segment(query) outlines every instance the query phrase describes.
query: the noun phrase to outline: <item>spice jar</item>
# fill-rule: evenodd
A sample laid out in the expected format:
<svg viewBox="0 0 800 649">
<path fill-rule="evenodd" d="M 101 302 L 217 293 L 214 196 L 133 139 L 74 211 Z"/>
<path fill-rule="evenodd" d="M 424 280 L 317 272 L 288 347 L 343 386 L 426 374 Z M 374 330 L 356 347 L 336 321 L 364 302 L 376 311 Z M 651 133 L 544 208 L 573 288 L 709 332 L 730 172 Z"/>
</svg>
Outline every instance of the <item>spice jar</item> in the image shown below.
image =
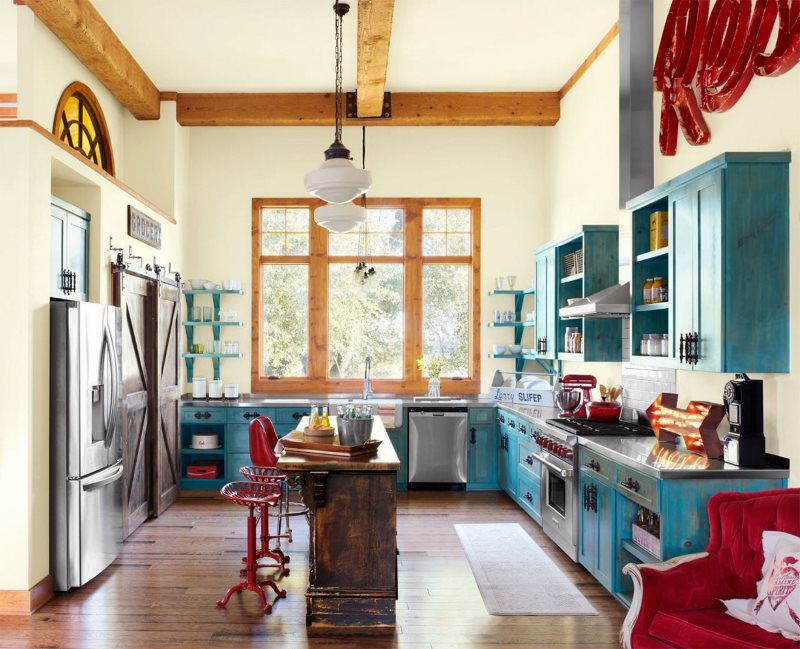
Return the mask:
<svg viewBox="0 0 800 649">
<path fill-rule="evenodd" d="M 574 334 L 578 331 L 577 327 L 569 326 L 565 328 L 565 332 L 564 349 L 566 353 L 571 353 L 575 351 L 574 346 Z"/>
<path fill-rule="evenodd" d="M 652 284 L 650 293 L 651 303 L 660 303 L 664 301 L 662 291 L 664 284 L 663 278 L 659 277 L 655 277 Z"/>
<path fill-rule="evenodd" d="M 651 334 L 642 334 L 642 337 L 640 345 L 640 355 L 645 356 L 650 355 L 650 340 Z"/>
<path fill-rule="evenodd" d="M 648 278 L 645 282 L 643 286 L 643 304 L 648 304 L 652 303 L 652 288 L 654 280 L 653 278 Z"/>
</svg>

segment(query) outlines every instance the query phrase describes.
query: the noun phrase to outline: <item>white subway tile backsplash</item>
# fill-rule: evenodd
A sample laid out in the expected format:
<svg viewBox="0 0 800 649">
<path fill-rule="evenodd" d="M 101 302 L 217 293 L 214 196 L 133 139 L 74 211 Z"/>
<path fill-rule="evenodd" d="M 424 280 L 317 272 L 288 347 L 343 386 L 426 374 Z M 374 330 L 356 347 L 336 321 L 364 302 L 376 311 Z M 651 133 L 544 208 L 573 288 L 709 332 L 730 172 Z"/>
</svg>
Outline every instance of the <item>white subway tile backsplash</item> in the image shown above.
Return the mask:
<svg viewBox="0 0 800 649">
<path fill-rule="evenodd" d="M 632 410 L 644 412 L 661 392 L 676 392 L 676 370 L 644 367 L 623 362 L 622 373 L 622 380 L 623 390 L 622 401 L 625 412 L 626 418 L 631 418 L 633 414 Z"/>
</svg>

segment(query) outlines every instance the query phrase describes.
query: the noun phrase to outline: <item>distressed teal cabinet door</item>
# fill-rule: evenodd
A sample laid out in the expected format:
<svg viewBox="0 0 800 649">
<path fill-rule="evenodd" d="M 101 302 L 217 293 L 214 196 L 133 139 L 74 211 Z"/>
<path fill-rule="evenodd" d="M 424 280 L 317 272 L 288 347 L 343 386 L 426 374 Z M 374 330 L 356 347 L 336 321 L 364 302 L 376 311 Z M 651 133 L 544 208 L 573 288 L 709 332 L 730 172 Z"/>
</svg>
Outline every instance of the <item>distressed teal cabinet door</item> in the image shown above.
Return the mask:
<svg viewBox="0 0 800 649">
<path fill-rule="evenodd" d="M 614 491 L 601 483 L 581 473 L 579 488 L 580 526 L 578 549 L 579 561 L 606 589 L 611 590 L 614 571 L 615 538 L 614 533 Z"/>
<path fill-rule="evenodd" d="M 495 441 L 494 428 L 490 426 L 471 426 L 469 430 L 468 461 L 468 471 L 467 490 L 497 489 L 498 485 L 498 447 Z"/>
<path fill-rule="evenodd" d="M 673 305 L 673 320 L 670 332 L 670 345 L 675 362 L 680 363 L 680 336 L 685 335 L 692 331 L 694 319 L 694 297 L 696 252 L 694 207 L 690 187 L 683 187 L 670 196 L 670 240 L 674 251 L 669 281 L 670 299 Z"/>
<path fill-rule="evenodd" d="M 556 251 L 553 247 L 542 251 L 537 252 L 535 265 L 536 277 L 536 310 L 535 315 L 536 329 L 535 333 L 537 341 L 543 338 L 544 352 L 538 352 L 538 343 L 536 347 L 538 356 L 543 358 L 554 359 L 557 351 L 556 340 L 556 319 L 557 315 L 556 292 Z"/>
</svg>

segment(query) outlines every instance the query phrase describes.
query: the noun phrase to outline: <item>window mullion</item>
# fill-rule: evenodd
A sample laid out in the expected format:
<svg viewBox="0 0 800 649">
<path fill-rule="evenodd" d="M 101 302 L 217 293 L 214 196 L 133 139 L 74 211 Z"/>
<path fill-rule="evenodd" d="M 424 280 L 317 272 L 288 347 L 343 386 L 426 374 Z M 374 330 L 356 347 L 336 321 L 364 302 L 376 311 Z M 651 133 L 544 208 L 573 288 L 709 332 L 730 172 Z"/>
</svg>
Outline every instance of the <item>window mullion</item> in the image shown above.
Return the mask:
<svg viewBox="0 0 800 649">
<path fill-rule="evenodd" d="M 422 278 L 422 201 L 408 200 L 405 210 L 405 235 L 404 239 L 405 259 L 404 306 L 405 311 L 404 379 L 409 385 L 422 380 L 421 373 L 416 365 L 416 360 L 422 357 L 423 347 Z"/>
<path fill-rule="evenodd" d="M 327 379 L 328 354 L 328 293 L 329 289 L 328 246 L 327 230 L 312 224 L 310 230 L 309 289 L 309 343 L 308 347 L 309 359 L 309 379 L 323 381 Z"/>
</svg>

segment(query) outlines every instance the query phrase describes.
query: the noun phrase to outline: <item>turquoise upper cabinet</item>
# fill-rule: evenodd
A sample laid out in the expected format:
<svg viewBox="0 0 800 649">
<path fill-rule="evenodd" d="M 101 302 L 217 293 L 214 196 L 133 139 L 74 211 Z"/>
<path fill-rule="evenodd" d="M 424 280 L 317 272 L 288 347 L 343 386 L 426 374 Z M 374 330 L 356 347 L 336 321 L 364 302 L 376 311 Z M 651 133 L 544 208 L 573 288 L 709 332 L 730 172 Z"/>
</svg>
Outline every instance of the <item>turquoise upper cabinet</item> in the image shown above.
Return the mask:
<svg viewBox="0 0 800 649">
<path fill-rule="evenodd" d="M 559 309 L 568 305 L 570 299 L 588 296 L 618 283 L 619 270 L 618 251 L 618 227 L 607 225 L 583 226 L 576 234 L 537 249 L 535 253 L 536 275 L 536 323 L 537 355 L 542 358 L 572 361 L 595 362 L 613 362 L 621 360 L 621 321 L 617 319 L 596 319 L 592 318 L 562 319 L 558 317 Z M 582 350 L 566 350 L 566 327 L 575 327 L 582 333 Z M 581 261 L 575 262 L 576 254 Z"/>
<path fill-rule="evenodd" d="M 90 214 L 59 199 L 51 196 L 50 271 L 50 297 L 84 301 L 88 299 L 88 251 Z"/>
<path fill-rule="evenodd" d="M 556 300 L 557 289 L 556 250 L 554 246 L 550 245 L 535 250 L 535 275 L 536 281 L 535 308 L 536 355 L 541 358 L 555 359 L 557 350 L 556 345 L 556 321 L 557 317 Z"/>
<path fill-rule="evenodd" d="M 633 362 L 703 371 L 727 373 L 741 371 L 771 373 L 789 371 L 789 153 L 726 153 L 628 203 L 632 211 L 632 290 L 631 341 Z M 650 251 L 649 229 L 650 213 L 661 210 L 668 212 L 668 246 Z M 643 282 L 656 276 L 667 279 L 668 300 L 655 304 L 643 304 Z M 642 355 L 641 341 L 644 334 L 667 335 L 666 356 Z"/>
</svg>

